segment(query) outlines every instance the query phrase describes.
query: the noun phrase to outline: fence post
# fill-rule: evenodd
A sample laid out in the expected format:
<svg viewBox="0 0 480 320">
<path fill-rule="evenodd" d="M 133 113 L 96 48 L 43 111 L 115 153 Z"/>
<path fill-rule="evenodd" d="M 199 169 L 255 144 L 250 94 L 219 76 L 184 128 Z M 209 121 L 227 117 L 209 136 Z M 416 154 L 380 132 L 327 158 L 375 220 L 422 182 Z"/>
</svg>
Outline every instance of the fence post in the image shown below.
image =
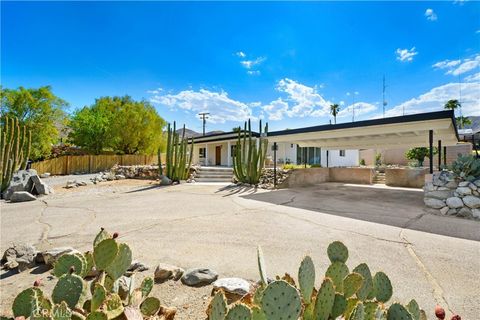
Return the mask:
<svg viewBox="0 0 480 320">
<path fill-rule="evenodd" d="M 91 165 L 92 160 L 92 156 L 90 155 L 88 155 L 89 164 L 88 168 L 90 169 L 88 170 L 90 174 L 91 172 L 92 174 L 92 163 Z"/>
</svg>

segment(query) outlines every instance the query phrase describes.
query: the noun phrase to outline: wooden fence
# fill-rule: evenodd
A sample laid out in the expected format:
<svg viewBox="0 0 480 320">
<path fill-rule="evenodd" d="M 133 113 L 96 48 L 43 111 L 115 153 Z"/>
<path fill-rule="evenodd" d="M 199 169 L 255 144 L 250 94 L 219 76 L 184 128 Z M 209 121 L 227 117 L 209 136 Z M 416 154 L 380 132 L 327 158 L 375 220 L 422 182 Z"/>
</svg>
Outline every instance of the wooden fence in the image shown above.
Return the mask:
<svg viewBox="0 0 480 320">
<path fill-rule="evenodd" d="M 158 163 L 157 155 L 76 155 L 74 156 L 63 156 L 56 158 L 33 163 L 31 167 L 37 171 L 39 175 L 47 172 L 53 175 L 66 175 L 76 173 L 93 173 L 108 170 L 115 165 L 150 165 Z"/>
</svg>

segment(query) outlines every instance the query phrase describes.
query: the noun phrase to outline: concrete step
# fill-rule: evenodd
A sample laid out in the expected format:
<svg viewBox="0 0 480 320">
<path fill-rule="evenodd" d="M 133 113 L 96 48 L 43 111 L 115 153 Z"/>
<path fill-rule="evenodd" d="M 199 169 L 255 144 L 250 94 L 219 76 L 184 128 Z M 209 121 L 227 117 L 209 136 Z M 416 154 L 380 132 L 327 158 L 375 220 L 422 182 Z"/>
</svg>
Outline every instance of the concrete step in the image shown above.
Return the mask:
<svg viewBox="0 0 480 320">
<path fill-rule="evenodd" d="M 198 169 L 198 172 L 206 172 L 210 173 L 211 172 L 228 173 L 233 173 L 233 169 L 232 168 L 224 167 L 226 168 L 218 167 L 202 167 Z"/>
<path fill-rule="evenodd" d="M 209 174 L 203 173 L 201 173 L 196 175 L 197 178 L 206 178 L 204 179 L 213 178 L 220 178 L 231 179 L 232 177 L 232 175 L 224 174 L 223 173 L 217 174 L 207 173 Z"/>
<path fill-rule="evenodd" d="M 232 181 L 232 177 L 226 178 L 201 178 L 197 176 L 196 178 L 195 176 L 195 181 L 198 182 L 221 182 L 230 183 Z"/>
</svg>

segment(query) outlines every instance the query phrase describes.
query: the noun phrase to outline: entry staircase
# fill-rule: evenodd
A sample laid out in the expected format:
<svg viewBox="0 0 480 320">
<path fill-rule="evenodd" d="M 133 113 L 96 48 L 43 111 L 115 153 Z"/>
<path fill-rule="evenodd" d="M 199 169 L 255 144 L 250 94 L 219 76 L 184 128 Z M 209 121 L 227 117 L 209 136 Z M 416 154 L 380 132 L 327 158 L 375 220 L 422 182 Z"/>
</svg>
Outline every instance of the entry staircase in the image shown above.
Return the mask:
<svg viewBox="0 0 480 320">
<path fill-rule="evenodd" d="M 385 172 L 382 172 L 378 170 L 375 170 L 375 175 L 373 179 L 373 184 L 385 184 Z"/>
<path fill-rule="evenodd" d="M 203 166 L 198 169 L 195 179 L 196 182 L 222 182 L 229 183 L 232 181 L 233 173 L 233 169 L 229 167 L 207 167 Z"/>
</svg>

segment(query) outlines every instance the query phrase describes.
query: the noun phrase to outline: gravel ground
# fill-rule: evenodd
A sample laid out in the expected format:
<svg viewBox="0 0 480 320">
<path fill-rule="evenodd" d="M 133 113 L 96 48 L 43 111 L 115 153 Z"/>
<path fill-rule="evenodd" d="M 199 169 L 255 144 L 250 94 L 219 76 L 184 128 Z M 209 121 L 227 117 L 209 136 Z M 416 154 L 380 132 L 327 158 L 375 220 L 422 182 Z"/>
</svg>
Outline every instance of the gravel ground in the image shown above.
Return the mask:
<svg viewBox="0 0 480 320">
<path fill-rule="evenodd" d="M 92 178 L 96 176 L 98 173 L 94 173 L 92 174 L 71 175 L 59 176 L 51 176 L 47 178 L 42 178 L 43 181 L 49 185 L 55 188 L 56 187 L 62 187 L 66 185 L 67 181 L 71 180 L 84 181 L 88 181 Z"/>
</svg>

